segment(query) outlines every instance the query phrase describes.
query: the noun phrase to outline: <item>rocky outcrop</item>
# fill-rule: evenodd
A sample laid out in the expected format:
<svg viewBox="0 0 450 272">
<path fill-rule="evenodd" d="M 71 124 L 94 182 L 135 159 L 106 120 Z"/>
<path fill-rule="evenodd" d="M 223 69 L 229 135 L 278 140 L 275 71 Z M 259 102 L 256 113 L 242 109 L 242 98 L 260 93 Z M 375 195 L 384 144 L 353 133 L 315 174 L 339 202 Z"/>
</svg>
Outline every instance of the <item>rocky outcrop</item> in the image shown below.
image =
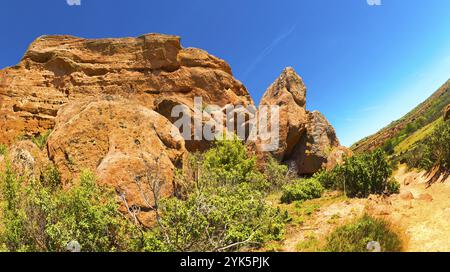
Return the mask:
<svg viewBox="0 0 450 272">
<path fill-rule="evenodd" d="M 28 140 L 22 140 L 15 143 L 9 147 L 5 156 L 0 155 L 0 172 L 4 171 L 7 163 L 9 164 L 14 173 L 20 176 L 36 179 L 40 177 L 41 173 L 50 165 L 50 161 L 49 161 L 45 151 L 41 150 L 32 142 Z"/>
<path fill-rule="evenodd" d="M 272 153 L 277 160 L 281 161 L 286 161 L 292 157 L 294 150 L 302 140 L 302 136 L 305 135 L 306 130 L 306 126 L 308 122 L 308 114 L 306 110 L 306 88 L 301 78 L 294 70 L 295 69 L 288 67 L 282 73 L 266 91 L 261 100 L 260 104 L 260 108 L 264 106 L 279 106 L 280 111 L 279 116 L 279 139 L 280 147 Z"/>
<path fill-rule="evenodd" d="M 60 171 L 64 183 L 77 178 L 81 171 L 89 170 L 95 173 L 100 183 L 113 186 L 121 196 L 126 197 L 129 207 L 137 207 L 142 211 L 139 215 L 139 219 L 145 224 L 151 223 L 153 201 L 151 187 L 153 181 L 160 186 L 160 193 L 163 197 L 175 194 L 178 186 L 174 182 L 174 172 L 177 167 L 181 169 L 185 152 L 184 141 L 178 133 L 172 134 L 177 131 L 169 121 L 158 113 L 126 99 L 110 96 L 88 99 L 69 104 L 61 109 L 55 121 L 56 125 L 48 140 L 48 151 L 49 157 Z"/>
<path fill-rule="evenodd" d="M 293 153 L 293 158 L 295 158 L 299 172 L 302 174 L 313 174 L 319 170 L 328 162 L 328 158 L 332 150 L 340 147 L 340 144 L 334 129 L 325 117 L 324 115 L 317 111 L 308 113 L 308 119 L 306 135 L 306 144 L 304 148 L 299 147 L 298 152 Z M 338 161 L 339 157 L 335 160 Z M 334 154 L 338 155 L 339 153 Z"/>
<path fill-rule="evenodd" d="M 444 111 L 444 121 L 446 121 L 450 119 L 450 104 L 448 105 L 447 106 Z"/>
<path fill-rule="evenodd" d="M 153 196 L 150 192 L 155 186 L 163 197 L 178 194 L 179 185 L 174 178 L 175 169 L 183 167 L 187 152 L 207 150 L 211 145 L 211 141 L 204 139 L 184 140 L 174 124 L 179 118 L 172 116 L 172 109 L 179 104 L 186 106 L 183 110 L 190 114 L 193 121 L 201 123 L 202 127 L 210 125 L 220 131 L 227 129 L 226 121 L 233 122 L 236 131 L 238 125 L 248 127 L 252 116 L 257 116 L 256 108 L 250 112 L 242 108 L 254 104 L 243 84 L 234 78 L 228 63 L 199 49 L 181 47 L 179 36 L 149 34 L 136 38 L 106 39 L 91 40 L 69 36 L 43 36 L 33 42 L 18 65 L 0 71 L 0 144 L 11 144 L 19 137 L 26 138 L 52 129 L 44 153 L 31 142 L 18 142 L 10 151 L 20 172 L 29 172 L 36 176 L 44 164 L 53 163 L 61 173 L 62 182 L 67 186 L 85 170 L 95 172 L 99 183 L 112 185 L 123 201 L 122 211 L 129 209 L 141 211 L 138 218 L 142 223 L 148 225 L 152 222 Z M 342 160 L 348 153 L 339 143 L 333 128 L 321 113 L 306 111 L 306 88 L 300 76 L 291 68 L 286 68 L 277 80 L 268 88 L 261 101 L 261 106 L 280 106 L 280 147 L 271 153 L 280 161 L 288 164 L 300 174 L 312 174 L 324 167 L 331 167 Z M 234 109 L 223 123 L 211 123 L 217 113 L 228 113 L 232 105 L 239 105 L 244 107 Z M 201 111 L 205 110 L 204 114 L 195 117 L 194 97 L 201 97 Z M 259 151 L 257 141 L 251 148 L 260 158 L 266 155 Z M 219 106 L 215 109 L 208 109 L 211 104 Z M 238 122 L 241 116 L 244 122 Z M 188 134 L 193 134 L 192 127 Z"/>
<path fill-rule="evenodd" d="M 64 105 L 82 98 L 107 94 L 112 95 L 119 95 L 147 108 L 153 109 L 158 98 L 170 99 L 187 105 L 192 108 L 194 96 L 201 96 L 204 104 L 215 104 L 221 106 L 228 104 L 238 104 L 247 105 L 253 103 L 245 87 L 233 77 L 229 66 L 226 62 L 199 49 L 181 47 L 179 37 L 159 34 L 149 34 L 134 38 L 104 39 L 86 39 L 69 36 L 42 36 L 32 43 L 21 61 L 18 65 L 0 71 L 0 143 L 10 144 L 20 135 L 32 135 L 54 128 L 58 110 Z"/>
<path fill-rule="evenodd" d="M 261 101 L 260 106 L 273 105 L 278 105 L 280 110 L 280 148 L 272 153 L 276 159 L 287 164 L 300 175 L 309 175 L 314 173 L 325 167 L 331 167 L 342 160 L 343 156 L 349 153 L 345 147 L 341 147 L 334 129 L 323 114 L 317 111 L 310 112 L 306 110 L 306 88 L 300 76 L 295 72 L 293 68 L 286 68 L 270 87 L 266 91 Z"/>
</svg>

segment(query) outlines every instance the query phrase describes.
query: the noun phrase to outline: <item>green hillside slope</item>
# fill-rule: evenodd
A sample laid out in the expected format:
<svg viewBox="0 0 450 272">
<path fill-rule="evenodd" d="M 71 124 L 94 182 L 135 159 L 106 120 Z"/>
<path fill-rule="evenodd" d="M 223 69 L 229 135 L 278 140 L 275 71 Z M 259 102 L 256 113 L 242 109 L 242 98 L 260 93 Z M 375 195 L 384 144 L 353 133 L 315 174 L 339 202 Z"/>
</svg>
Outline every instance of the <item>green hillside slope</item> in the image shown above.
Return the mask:
<svg viewBox="0 0 450 272">
<path fill-rule="evenodd" d="M 401 118 L 393 122 L 376 133 L 361 140 L 350 147 L 356 153 L 361 153 L 371 151 L 381 147 L 387 152 L 391 154 L 398 154 L 405 151 L 417 141 L 421 140 L 431 132 L 441 116 L 445 107 L 450 103 L 450 79 L 427 99 Z"/>
</svg>

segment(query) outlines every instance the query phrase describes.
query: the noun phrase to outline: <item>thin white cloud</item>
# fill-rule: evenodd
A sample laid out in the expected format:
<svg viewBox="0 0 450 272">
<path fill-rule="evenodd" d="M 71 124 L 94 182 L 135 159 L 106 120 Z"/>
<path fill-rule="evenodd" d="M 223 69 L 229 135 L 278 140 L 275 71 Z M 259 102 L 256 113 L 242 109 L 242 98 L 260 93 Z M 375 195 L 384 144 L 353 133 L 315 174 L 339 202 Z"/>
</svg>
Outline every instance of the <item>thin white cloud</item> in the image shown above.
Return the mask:
<svg viewBox="0 0 450 272">
<path fill-rule="evenodd" d="M 370 106 L 363 108 L 359 109 L 359 112 L 371 112 L 376 111 L 382 108 L 381 107 L 380 105 L 375 105 L 377 106 Z"/>
<path fill-rule="evenodd" d="M 67 4 L 70 6 L 75 6 L 73 5 L 77 6 L 80 6 L 81 4 L 81 0 L 66 0 Z"/>
<path fill-rule="evenodd" d="M 297 26 L 297 23 L 294 23 L 288 30 L 283 32 L 277 37 L 263 50 L 261 52 L 257 57 L 247 68 L 244 73 L 243 77 L 245 78 L 253 71 L 255 67 L 269 55 L 280 43 L 281 42 L 290 36 L 295 30 Z"/>
</svg>

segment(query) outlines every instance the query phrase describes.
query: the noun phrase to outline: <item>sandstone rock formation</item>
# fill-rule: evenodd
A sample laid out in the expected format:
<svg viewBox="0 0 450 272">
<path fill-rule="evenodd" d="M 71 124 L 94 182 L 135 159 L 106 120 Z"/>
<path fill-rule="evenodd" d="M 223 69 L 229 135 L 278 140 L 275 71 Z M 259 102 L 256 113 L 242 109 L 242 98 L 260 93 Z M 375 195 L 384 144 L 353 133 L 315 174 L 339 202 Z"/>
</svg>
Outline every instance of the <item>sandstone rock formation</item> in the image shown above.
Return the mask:
<svg viewBox="0 0 450 272">
<path fill-rule="evenodd" d="M 120 95 L 136 103 L 152 109 L 159 105 L 153 105 L 158 98 L 171 99 L 192 107 L 194 96 L 201 96 L 204 104 L 215 104 L 222 106 L 229 104 L 240 104 L 247 105 L 253 103 L 243 84 L 233 78 L 230 67 L 226 62 L 211 55 L 200 49 L 180 47 L 180 37 L 158 34 L 148 34 L 137 38 L 99 39 L 92 40 L 68 36 L 42 36 L 32 43 L 21 61 L 18 65 L 0 71 L 0 143 L 10 144 L 20 135 L 31 135 L 54 128 L 57 111 L 63 105 L 81 98 L 103 94 Z"/>
<path fill-rule="evenodd" d="M 31 178 L 38 178 L 43 170 L 51 163 L 49 161 L 45 151 L 41 150 L 32 142 L 28 140 L 22 140 L 15 143 L 8 148 L 8 152 L 6 157 L 0 155 L 0 171 L 4 171 L 7 163 L 9 163 L 12 169 L 17 175 L 21 176 L 25 176 Z"/>
<path fill-rule="evenodd" d="M 280 138 L 280 148 L 272 153 L 275 158 L 281 161 L 287 161 L 292 155 L 295 148 L 300 141 L 306 130 L 306 126 L 308 122 L 308 114 L 306 110 L 306 88 L 302 80 L 294 70 L 295 69 L 288 67 L 282 73 L 266 91 L 261 100 L 260 104 L 260 108 L 263 106 L 272 106 L 277 105 L 280 109 L 279 123 L 280 131 L 279 140 Z"/>
<path fill-rule="evenodd" d="M 159 114 L 145 107 L 125 99 L 109 96 L 91 99 L 87 99 L 69 104 L 61 109 L 55 121 L 57 125 L 48 140 L 48 151 L 49 157 L 61 172 L 63 181 L 66 182 L 75 179 L 82 170 L 90 170 L 96 174 L 100 183 L 111 185 L 121 194 L 126 197 L 129 206 L 139 207 L 143 211 L 150 211 L 153 204 L 150 182 L 156 181 L 160 183 L 160 190 L 161 196 L 173 195 L 178 186 L 174 182 L 174 171 L 176 167 L 181 168 L 185 153 L 184 142 L 180 135 L 172 135 L 172 131 L 177 131 L 169 121 Z M 143 222 L 149 218 L 140 218 Z M 141 212 L 141 216 L 147 215 Z"/>
<path fill-rule="evenodd" d="M 52 162 L 61 173 L 63 183 L 67 184 L 78 177 L 83 170 L 90 170 L 96 174 L 99 183 L 112 185 L 124 202 L 123 209 L 141 210 L 138 219 L 148 226 L 152 221 L 153 196 L 149 192 L 155 185 L 162 196 L 177 195 L 179 187 L 174 178 L 175 168 L 182 168 L 188 152 L 206 150 L 212 143 L 203 139 L 185 141 L 173 124 L 178 118 L 172 116 L 172 108 L 179 104 L 186 105 L 185 110 L 204 126 L 209 125 L 215 114 L 224 113 L 233 105 L 249 106 L 254 104 L 244 85 L 234 78 L 227 63 L 199 49 L 181 47 L 179 37 L 155 34 L 148 34 L 137 38 L 99 39 L 92 40 L 68 36 L 43 36 L 33 42 L 18 65 L 0 71 L 0 144 L 8 144 L 15 163 L 20 171 L 38 175 L 41 167 Z M 281 75 L 267 90 L 261 102 L 261 106 L 280 105 L 280 147 L 272 153 L 279 161 L 290 164 L 300 174 L 312 174 L 324 167 L 332 167 L 350 153 L 340 145 L 333 128 L 321 113 L 306 111 L 306 88 L 302 80 L 292 68 L 286 68 Z M 17 142 L 18 137 L 24 139 L 48 130 L 52 130 L 43 152 L 29 141 Z M 202 110 L 211 104 L 219 107 L 199 117 L 194 116 L 194 97 L 202 97 Z M 246 121 L 257 113 L 238 108 L 233 110 L 229 121 L 236 125 L 240 115 Z M 225 124 L 214 124 L 218 130 L 227 129 Z M 257 142 L 253 151 L 259 156 L 265 156 L 259 152 Z M 241 126 L 250 126 L 247 121 Z"/>
<path fill-rule="evenodd" d="M 278 105 L 280 108 L 280 148 L 272 153 L 277 160 L 287 163 L 292 170 L 296 170 L 301 175 L 309 175 L 318 171 L 323 167 L 331 168 L 337 163 L 342 162 L 342 158 L 352 154 L 346 148 L 341 146 L 337 137 L 334 129 L 325 117 L 320 112 L 316 111 L 310 112 L 306 110 L 306 88 L 301 78 L 291 67 L 285 69 L 282 73 L 267 90 L 261 101 L 260 106 L 269 105 Z"/>
</svg>

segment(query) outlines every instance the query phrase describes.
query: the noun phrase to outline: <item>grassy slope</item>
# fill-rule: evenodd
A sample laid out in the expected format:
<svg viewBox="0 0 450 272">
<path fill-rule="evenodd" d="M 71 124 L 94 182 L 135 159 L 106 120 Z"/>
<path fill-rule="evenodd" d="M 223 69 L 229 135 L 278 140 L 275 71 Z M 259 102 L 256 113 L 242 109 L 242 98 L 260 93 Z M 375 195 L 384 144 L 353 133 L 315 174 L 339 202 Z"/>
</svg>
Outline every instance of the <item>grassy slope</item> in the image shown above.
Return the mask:
<svg viewBox="0 0 450 272">
<path fill-rule="evenodd" d="M 440 118 L 425 126 L 418 130 L 408 137 L 406 138 L 397 145 L 394 150 L 395 150 L 395 154 L 400 154 L 409 150 L 414 146 L 414 144 L 422 140 L 432 132 L 437 125 L 443 122 L 443 118 Z"/>
<path fill-rule="evenodd" d="M 450 80 L 449 80 L 427 99 L 403 117 L 393 122 L 373 135 L 367 137 L 352 145 L 351 149 L 358 153 L 370 151 L 385 146 L 389 140 L 391 141 L 396 152 L 406 147 L 423 135 L 430 130 L 424 129 L 424 128 L 435 122 L 438 118 L 442 116 L 443 110 L 450 102 Z M 410 137 L 416 134 L 416 138 L 412 138 Z M 402 143 L 407 140 L 408 140 L 408 143 Z M 421 131 L 418 135 L 415 133 Z"/>
</svg>

